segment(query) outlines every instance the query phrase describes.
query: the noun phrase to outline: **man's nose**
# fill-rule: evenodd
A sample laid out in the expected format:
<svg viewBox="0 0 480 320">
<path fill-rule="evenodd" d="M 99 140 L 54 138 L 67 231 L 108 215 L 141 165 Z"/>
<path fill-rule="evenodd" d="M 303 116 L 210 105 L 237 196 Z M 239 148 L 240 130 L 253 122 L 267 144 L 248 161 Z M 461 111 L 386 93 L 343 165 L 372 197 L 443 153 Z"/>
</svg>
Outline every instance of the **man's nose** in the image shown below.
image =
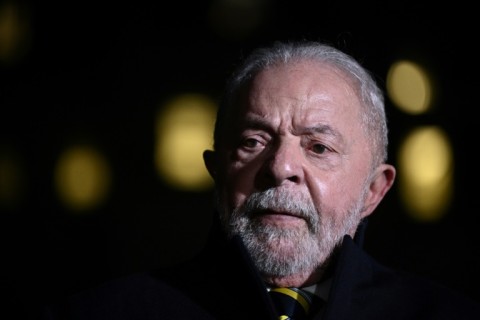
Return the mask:
<svg viewBox="0 0 480 320">
<path fill-rule="evenodd" d="M 299 144 L 292 141 L 283 141 L 273 146 L 264 164 L 264 175 L 270 185 L 278 186 L 289 182 L 300 183 L 303 179 L 303 152 L 301 147 Z"/>
</svg>

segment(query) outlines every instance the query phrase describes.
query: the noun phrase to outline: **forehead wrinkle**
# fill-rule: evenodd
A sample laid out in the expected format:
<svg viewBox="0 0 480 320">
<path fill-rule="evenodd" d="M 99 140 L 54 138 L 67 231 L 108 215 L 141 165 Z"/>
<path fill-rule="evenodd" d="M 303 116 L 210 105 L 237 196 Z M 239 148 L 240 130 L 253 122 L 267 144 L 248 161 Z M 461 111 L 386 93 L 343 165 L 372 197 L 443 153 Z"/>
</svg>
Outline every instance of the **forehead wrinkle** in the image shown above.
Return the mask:
<svg viewBox="0 0 480 320">
<path fill-rule="evenodd" d="M 245 117 L 241 122 L 243 127 L 252 128 L 262 129 L 267 130 L 271 130 L 271 125 L 265 116 L 253 113 L 248 113 Z"/>
<path fill-rule="evenodd" d="M 341 142 L 344 142 L 344 138 L 342 134 L 327 124 L 316 124 L 318 125 L 308 126 L 296 126 L 293 132 L 293 134 L 298 135 L 312 135 L 319 134 L 324 135 L 331 136 Z"/>
<path fill-rule="evenodd" d="M 327 124 L 317 124 L 310 126 L 303 126 L 298 124 L 291 127 L 291 134 L 299 136 L 304 135 L 312 135 L 319 134 L 331 136 L 338 140 L 342 142 L 344 141 L 342 134 Z M 242 122 L 242 126 L 247 128 L 260 129 L 266 131 L 275 131 L 271 124 L 266 117 L 256 114 L 248 114 Z"/>
</svg>

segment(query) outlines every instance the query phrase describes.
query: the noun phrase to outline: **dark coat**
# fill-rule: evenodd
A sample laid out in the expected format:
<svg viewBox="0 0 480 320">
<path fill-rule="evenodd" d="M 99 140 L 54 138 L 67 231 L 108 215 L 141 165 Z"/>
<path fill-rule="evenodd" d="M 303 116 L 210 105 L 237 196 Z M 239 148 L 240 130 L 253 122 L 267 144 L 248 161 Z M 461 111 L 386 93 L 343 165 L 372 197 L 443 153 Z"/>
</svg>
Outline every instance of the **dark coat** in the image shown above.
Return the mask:
<svg viewBox="0 0 480 320">
<path fill-rule="evenodd" d="M 224 241 L 218 234 L 209 241 L 210 245 L 197 257 L 180 265 L 151 272 L 137 274 L 112 281 L 94 289 L 85 291 L 68 298 L 65 302 L 48 308 L 43 318 L 53 320 L 62 319 L 97 320 L 190 319 L 261 320 L 276 319 L 271 302 L 268 297 L 265 286 L 239 239 L 235 238 L 231 241 Z M 345 236 L 341 247 L 335 258 L 333 273 L 333 280 L 328 302 L 322 319 L 329 320 L 419 319 L 480 319 L 480 306 L 473 301 L 428 280 L 396 271 L 381 265 L 362 250 L 359 239 L 353 240 L 350 236 Z"/>
</svg>

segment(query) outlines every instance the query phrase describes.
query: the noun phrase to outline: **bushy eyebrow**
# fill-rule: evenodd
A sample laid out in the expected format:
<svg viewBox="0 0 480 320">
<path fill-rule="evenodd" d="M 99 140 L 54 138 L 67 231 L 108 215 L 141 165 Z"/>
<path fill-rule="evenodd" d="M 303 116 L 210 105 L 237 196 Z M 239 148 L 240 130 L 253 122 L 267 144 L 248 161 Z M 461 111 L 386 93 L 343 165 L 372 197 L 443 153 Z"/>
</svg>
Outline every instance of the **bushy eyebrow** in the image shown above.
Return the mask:
<svg viewBox="0 0 480 320">
<path fill-rule="evenodd" d="M 238 129 L 242 130 L 247 129 L 253 129 L 260 130 L 273 133 L 274 129 L 272 126 L 266 119 L 256 115 L 250 115 L 240 121 L 238 128 Z"/>
<path fill-rule="evenodd" d="M 264 118 L 258 117 L 253 117 L 251 116 L 244 119 L 240 122 L 240 127 L 244 128 L 248 128 L 259 129 L 266 131 L 272 131 L 272 127 Z"/>
<path fill-rule="evenodd" d="M 320 135 L 329 137 L 328 139 L 332 141 L 336 141 L 341 144 L 345 143 L 344 142 L 344 136 L 337 130 L 336 130 L 329 125 L 323 124 L 307 127 L 296 128 L 294 134 L 299 135 L 310 135 L 314 136 L 316 134 L 320 134 Z"/>
<path fill-rule="evenodd" d="M 339 132 L 327 124 L 317 124 L 312 126 L 298 127 L 294 128 L 292 133 L 295 135 L 303 135 L 303 136 L 319 134 L 323 135 L 328 136 L 341 142 L 345 141 L 344 140 L 343 135 Z M 260 116 L 256 115 L 250 115 L 241 121 L 240 128 L 245 129 L 244 128 L 261 130 L 266 132 L 273 133 L 275 130 L 269 122 L 264 118 Z"/>
<path fill-rule="evenodd" d="M 303 135 L 315 134 L 316 133 L 330 135 L 339 138 L 341 138 L 341 134 L 336 130 L 334 129 L 329 125 L 324 124 L 321 124 L 317 125 L 308 127 L 304 127 L 296 128 L 294 133 L 296 134 Z"/>
</svg>

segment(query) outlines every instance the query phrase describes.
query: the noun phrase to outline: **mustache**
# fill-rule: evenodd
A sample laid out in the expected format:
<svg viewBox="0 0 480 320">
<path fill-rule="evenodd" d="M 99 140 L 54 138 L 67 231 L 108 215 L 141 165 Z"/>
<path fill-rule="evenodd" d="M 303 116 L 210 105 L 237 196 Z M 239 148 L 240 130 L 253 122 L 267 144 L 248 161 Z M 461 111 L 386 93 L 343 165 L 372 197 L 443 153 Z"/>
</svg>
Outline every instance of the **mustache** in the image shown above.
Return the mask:
<svg viewBox="0 0 480 320">
<path fill-rule="evenodd" d="M 310 230 L 316 231 L 319 223 L 320 215 L 313 202 L 310 196 L 302 192 L 298 191 L 294 192 L 288 189 L 272 188 L 264 191 L 256 192 L 251 194 L 240 208 L 235 214 L 245 215 L 243 216 L 251 217 L 255 214 L 262 211 L 272 211 L 288 213 L 302 218 L 306 221 Z"/>
</svg>

